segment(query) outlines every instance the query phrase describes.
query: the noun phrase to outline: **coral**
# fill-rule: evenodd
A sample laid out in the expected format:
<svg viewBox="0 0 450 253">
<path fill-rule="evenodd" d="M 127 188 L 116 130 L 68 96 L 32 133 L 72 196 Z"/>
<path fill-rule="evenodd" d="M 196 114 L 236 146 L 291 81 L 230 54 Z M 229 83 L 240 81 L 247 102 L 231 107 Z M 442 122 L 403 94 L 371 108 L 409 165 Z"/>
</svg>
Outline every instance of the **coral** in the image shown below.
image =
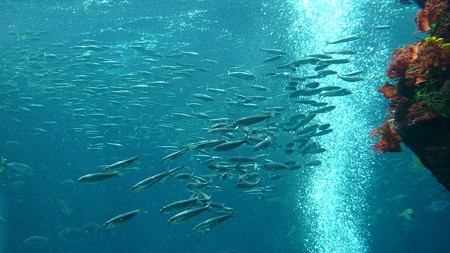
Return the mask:
<svg viewBox="0 0 450 253">
<path fill-rule="evenodd" d="M 429 16 L 428 10 L 418 10 L 417 15 L 417 16 L 414 20 L 416 24 L 416 29 L 415 33 L 423 32 L 427 32 L 431 29 L 428 16 Z"/>
<path fill-rule="evenodd" d="M 434 27 L 438 26 L 447 15 L 446 11 L 447 7 L 447 1 L 434 0 L 430 0 L 425 3 L 425 9 L 417 11 L 417 16 L 414 20 L 416 24 L 416 33 L 421 32 L 429 32 Z"/>
<path fill-rule="evenodd" d="M 409 84 L 419 84 L 427 81 L 428 77 L 429 71 L 436 68 L 440 66 L 441 62 L 441 57 L 443 56 L 444 52 L 441 47 L 437 39 L 428 39 L 428 38 L 416 44 L 417 46 L 417 52 L 416 57 L 410 64 L 408 69 L 405 74 L 405 78 L 407 79 Z"/>
<path fill-rule="evenodd" d="M 397 96 L 397 90 L 396 86 L 388 82 L 386 82 L 383 86 L 378 89 L 378 91 L 382 93 L 384 96 L 386 98 L 390 100 L 391 100 Z"/>
<path fill-rule="evenodd" d="M 404 75 L 410 66 L 411 63 L 417 58 L 418 44 L 413 44 L 415 45 L 408 45 L 402 48 L 396 50 L 393 54 L 393 58 L 388 68 L 387 72 L 387 76 L 392 79 L 401 78 L 399 77 L 405 76 Z"/>
<path fill-rule="evenodd" d="M 377 136 L 381 135 L 381 137 L 380 141 L 376 143 L 372 146 L 376 151 L 376 153 L 383 152 L 381 153 L 392 152 L 401 152 L 402 150 L 400 146 L 400 138 L 395 128 L 393 123 L 393 119 L 389 119 L 379 128 L 376 129 L 371 132 L 371 136 Z"/>
<path fill-rule="evenodd" d="M 416 20 L 417 26 L 417 31 L 425 31 L 430 35 L 414 44 L 408 45 L 395 51 L 387 71 L 388 77 L 396 81 L 392 83 L 387 82 L 378 89 L 389 101 L 390 118 L 381 126 L 372 132 L 371 136 L 381 136 L 380 140 L 372 146 L 377 152 L 401 152 L 400 141 L 408 147 L 418 156 L 420 160 L 436 177 L 438 181 L 450 191 L 450 63 L 450 15 L 447 8 L 447 1 L 429 0 L 425 5 L 425 9 L 418 12 Z"/>
</svg>

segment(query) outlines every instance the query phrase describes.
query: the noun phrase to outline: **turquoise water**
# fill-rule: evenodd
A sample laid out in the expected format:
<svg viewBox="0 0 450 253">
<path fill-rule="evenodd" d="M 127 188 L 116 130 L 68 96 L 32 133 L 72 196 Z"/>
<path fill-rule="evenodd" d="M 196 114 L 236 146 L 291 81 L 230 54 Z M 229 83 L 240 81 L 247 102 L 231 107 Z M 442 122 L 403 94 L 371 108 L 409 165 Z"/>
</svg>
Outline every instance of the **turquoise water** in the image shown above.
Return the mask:
<svg viewBox="0 0 450 253">
<path fill-rule="evenodd" d="M 376 89 L 387 81 L 385 73 L 392 50 L 417 39 L 413 19 L 418 7 L 389 1 L 165 1 L 41 1 L 6 1 L 1 2 L 0 89 L 0 154 L 10 162 L 27 164 L 33 171 L 10 166 L 1 174 L 0 229 L 0 252 L 433 252 L 445 248 L 448 237 L 448 193 L 436 194 L 443 189 L 407 148 L 400 154 L 375 154 L 370 147 L 375 141 L 368 133 L 387 118 L 387 103 Z M 183 171 L 212 181 L 210 186 L 202 189 L 213 201 L 234 208 L 233 217 L 207 231 L 194 233 L 192 228 L 204 220 L 221 215 L 213 208 L 180 224 L 167 224 L 173 214 L 160 214 L 159 210 L 167 204 L 190 197 L 185 181 L 174 176 L 140 192 L 129 192 L 134 183 L 180 165 L 188 166 Z M 333 64 L 328 67 L 340 74 L 361 70 L 362 82 L 347 82 L 334 75 L 291 83 L 293 76 L 312 76 L 320 63 L 283 68 L 278 67 L 310 55 L 339 50 L 352 50 L 353 54 L 332 54 L 335 59 L 350 59 L 349 63 Z M 318 113 L 307 126 L 330 124 L 333 132 L 322 136 L 307 136 L 308 141 L 323 148 L 325 152 L 309 153 L 295 140 L 306 126 L 291 132 L 286 130 L 293 115 L 303 117 L 317 108 L 303 104 L 298 100 L 312 100 L 336 107 L 329 112 Z M 252 196 L 235 187 L 239 176 L 245 175 L 238 167 L 226 172 L 210 170 L 209 165 L 227 164 L 230 156 L 256 157 L 256 161 L 243 165 L 249 173 L 257 173 L 265 192 Z M 159 163 L 164 156 L 203 140 L 225 138 L 229 141 L 242 140 L 247 133 L 250 140 L 233 150 L 220 152 L 209 149 L 188 151 L 180 157 L 165 163 Z M 92 184 L 78 183 L 77 179 L 83 175 L 102 171 L 102 167 L 137 155 L 141 157 L 119 177 Z M 320 82 L 320 87 L 338 86 L 351 91 L 352 95 L 331 97 L 317 95 L 292 98 L 292 86 L 301 87 L 314 81 Z M 239 126 L 231 133 L 219 135 L 207 131 L 220 118 L 230 118 L 224 122 L 235 129 L 233 122 L 243 116 L 275 114 L 254 125 Z M 112 229 L 103 229 L 101 225 L 113 217 L 142 207 L 147 211 Z M 263 165 L 273 162 L 302 165 L 300 169 L 265 170 Z M 285 54 L 278 60 L 263 62 L 273 56 L 260 48 L 281 49 Z M 255 151 L 251 148 L 265 138 L 272 140 L 268 147 Z M 229 72 L 244 71 L 252 74 L 247 80 L 230 76 Z M 326 42 L 357 35 L 357 40 L 330 45 Z M 208 95 L 211 99 L 197 99 L 194 94 Z M 413 216 L 399 215 L 406 210 L 413 210 Z M 320 166 L 305 166 L 311 162 L 320 160 Z M 25 240 L 34 236 L 35 243 Z M 292 153 L 287 149 L 293 143 Z"/>
</svg>

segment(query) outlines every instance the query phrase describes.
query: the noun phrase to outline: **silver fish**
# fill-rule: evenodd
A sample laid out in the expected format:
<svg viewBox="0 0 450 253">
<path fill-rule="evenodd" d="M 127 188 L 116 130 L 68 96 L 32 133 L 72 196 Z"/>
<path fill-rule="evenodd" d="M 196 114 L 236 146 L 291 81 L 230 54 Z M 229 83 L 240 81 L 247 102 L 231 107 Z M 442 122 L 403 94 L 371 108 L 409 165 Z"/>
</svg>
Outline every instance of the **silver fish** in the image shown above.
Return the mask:
<svg viewBox="0 0 450 253">
<path fill-rule="evenodd" d="M 260 48 L 259 50 L 263 52 L 264 52 L 277 55 L 284 55 L 287 53 L 282 50 L 278 49 L 264 48 Z"/>
<path fill-rule="evenodd" d="M 351 36 L 339 39 L 332 41 L 327 42 L 327 45 L 332 44 L 337 44 L 341 43 L 354 41 L 359 39 L 360 37 L 361 36 L 353 35 L 355 36 Z"/>
<path fill-rule="evenodd" d="M 257 151 L 267 148 L 272 142 L 272 138 L 269 136 L 267 136 L 267 137 L 258 143 L 254 146 L 252 148 L 253 151 Z"/>
<path fill-rule="evenodd" d="M 141 208 L 125 213 L 121 214 L 112 218 L 104 223 L 102 226 L 103 228 L 107 229 L 111 229 L 115 227 L 128 221 L 136 216 L 141 213 L 143 213 L 145 212 L 143 208 Z"/>
<path fill-rule="evenodd" d="M 152 186 L 159 182 L 160 182 L 170 177 L 171 176 L 168 170 L 164 172 L 160 173 L 147 178 L 139 182 L 132 186 L 132 187 L 130 190 L 130 192 L 138 192 L 142 191 L 142 190 Z"/>
<path fill-rule="evenodd" d="M 193 232 L 199 232 L 203 231 L 208 230 L 218 225 L 228 219 L 234 216 L 230 213 L 228 214 L 227 214 L 209 219 L 202 222 L 198 224 L 193 228 Z"/>
<path fill-rule="evenodd" d="M 215 139 L 213 140 L 209 140 L 201 141 L 195 144 L 194 149 L 199 149 L 212 148 L 218 145 L 226 142 L 226 140 L 224 139 Z"/>
<path fill-rule="evenodd" d="M 339 78 L 347 82 L 356 82 L 363 81 L 364 79 L 364 78 L 356 76 L 342 76 L 338 75 Z"/>
<path fill-rule="evenodd" d="M 115 171 L 111 173 L 94 173 L 85 175 L 77 179 L 78 182 L 83 183 L 94 183 L 98 182 L 103 181 L 110 178 L 117 177 L 119 176 L 119 172 L 117 171 Z"/>
<path fill-rule="evenodd" d="M 272 111 L 268 113 L 263 115 L 256 115 L 244 117 L 237 120 L 232 124 L 235 126 L 247 126 L 255 124 L 265 120 L 274 116 L 274 112 Z"/>
<path fill-rule="evenodd" d="M 284 56 L 282 55 L 278 55 L 271 57 L 264 60 L 263 59 L 263 63 L 271 62 L 276 61 L 282 58 Z"/>
<path fill-rule="evenodd" d="M 120 161 L 113 164 L 109 165 L 102 170 L 105 172 L 118 171 L 127 167 L 130 165 L 140 157 L 138 156 L 137 156 L 124 160 Z"/>
<path fill-rule="evenodd" d="M 344 96 L 352 94 L 353 93 L 349 90 L 345 89 L 338 89 L 340 90 L 335 90 L 322 93 L 321 94 L 322 97 L 329 97 Z"/>
<path fill-rule="evenodd" d="M 182 149 L 172 153 L 164 157 L 160 160 L 160 163 L 162 163 L 173 160 L 181 156 L 189 150 L 190 150 L 190 148 L 189 146 Z"/>
<path fill-rule="evenodd" d="M 232 71 L 234 72 L 228 71 L 228 76 L 234 77 L 245 80 L 252 80 L 256 79 L 255 73 L 254 75 L 253 73 L 246 71 Z"/>
<path fill-rule="evenodd" d="M 238 147 L 247 142 L 247 137 L 248 139 L 247 135 L 244 139 L 235 141 L 226 142 L 219 145 L 215 147 L 214 146 L 214 151 L 226 151 L 234 149 Z"/>
<path fill-rule="evenodd" d="M 205 211 L 210 209 L 211 207 L 210 203 L 209 202 L 206 206 L 193 209 L 186 210 L 171 217 L 168 221 L 169 224 L 177 224 L 183 222 L 192 218 L 204 212 Z"/>
<path fill-rule="evenodd" d="M 204 94 L 197 93 L 192 95 L 193 97 L 203 101 L 213 101 L 214 99 L 214 98 L 208 95 Z"/>
<path fill-rule="evenodd" d="M 172 203 L 165 206 L 160 209 L 160 213 L 167 213 L 183 211 L 199 203 L 197 198 L 191 198 L 193 199 L 189 199 L 177 201 Z"/>
</svg>

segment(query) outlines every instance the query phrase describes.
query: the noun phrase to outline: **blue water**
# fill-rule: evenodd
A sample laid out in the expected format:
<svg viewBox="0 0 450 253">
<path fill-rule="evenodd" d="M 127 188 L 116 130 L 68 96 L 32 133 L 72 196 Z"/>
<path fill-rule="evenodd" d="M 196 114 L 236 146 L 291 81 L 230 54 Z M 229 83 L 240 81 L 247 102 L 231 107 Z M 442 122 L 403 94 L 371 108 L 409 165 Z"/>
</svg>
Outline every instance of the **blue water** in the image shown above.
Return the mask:
<svg viewBox="0 0 450 253">
<path fill-rule="evenodd" d="M 0 252 L 254 252 L 436 252 L 445 249 L 449 236 L 448 208 L 432 209 L 432 203 L 447 203 L 449 193 L 434 195 L 444 189 L 427 170 L 418 165 L 415 156 L 405 146 L 402 154 L 375 154 L 370 147 L 376 140 L 369 137 L 369 132 L 387 118 L 387 103 L 376 89 L 387 81 L 385 71 L 392 51 L 417 39 L 413 21 L 417 7 L 389 1 L 348 0 L 336 1 L 315 0 L 291 1 L 106 1 L 7 1 L 0 2 L 0 154 L 10 162 L 25 163 L 34 169 L 32 175 L 6 169 L 0 176 Z M 319 80 L 322 86 L 338 85 L 352 91 L 350 96 L 321 99 L 337 107 L 333 111 L 316 116 L 313 123 L 331 125 L 334 132 L 315 139 L 326 152 L 303 156 L 297 151 L 290 155 L 284 152 L 284 146 L 293 136 L 278 130 L 269 148 L 254 153 L 247 144 L 228 152 L 190 151 L 181 157 L 161 165 L 160 159 L 174 150 L 162 146 L 183 147 L 191 143 L 219 137 L 206 132 L 214 123 L 191 115 L 202 111 L 212 118 L 229 117 L 232 121 L 245 116 L 262 114 L 267 108 L 281 107 L 280 115 L 251 127 L 271 126 L 277 129 L 294 114 L 313 110 L 288 98 L 288 79 L 264 76 L 284 63 L 324 50 L 355 50 L 358 54 L 333 57 L 351 59 L 350 63 L 333 67 L 339 74 L 363 69 L 364 82 L 348 83 L 333 75 Z M 192 227 L 217 214 L 206 212 L 184 223 L 173 225 L 166 223 L 171 215 L 158 213 L 162 206 L 189 197 L 184 181 L 173 178 L 137 193 L 128 192 L 131 186 L 142 179 L 182 164 L 189 166 L 186 172 L 204 175 L 214 173 L 197 158 L 202 154 L 224 162 L 231 155 L 253 156 L 267 153 L 267 159 L 281 162 L 291 160 L 301 163 L 321 159 L 322 165 L 294 171 L 283 171 L 280 181 L 271 181 L 266 171 L 260 170 L 262 184 L 277 187 L 264 198 L 242 194 L 234 187 L 235 179 L 213 181 L 222 191 L 205 190 L 214 201 L 234 208 L 234 217 L 206 232 L 192 233 Z M 120 177 L 93 184 L 82 184 L 75 181 L 82 175 L 101 171 L 101 167 L 137 155 L 141 157 L 133 166 L 139 168 Z M 110 231 L 100 226 L 112 217 L 142 207 L 147 211 Z M 260 47 L 281 49 L 287 53 L 283 60 L 262 64 L 270 55 L 260 51 Z M 257 79 L 250 81 L 227 77 L 227 70 L 246 70 L 255 74 Z M 254 107 L 226 103 L 239 100 L 236 94 L 247 96 L 264 96 L 266 100 L 253 100 Z M 360 40 L 343 44 L 326 46 L 326 41 L 359 34 Z M 33 247 L 23 241 L 33 235 L 49 238 L 45 245 Z M 199 101 L 191 96 L 196 93 L 207 94 L 215 98 L 212 102 Z M 197 52 L 198 56 L 167 57 L 170 52 Z M 148 88 L 131 87 L 155 81 L 165 81 L 169 83 Z M 408 208 L 415 212 L 411 220 L 398 215 Z M 392 25 L 391 29 L 379 30 L 370 28 L 377 25 Z M 267 91 L 252 89 L 249 84 L 265 86 Z M 225 93 L 212 93 L 205 88 L 225 89 Z M 236 132 L 231 140 L 243 138 L 244 132 Z M 132 48 L 136 45 L 146 46 L 146 53 Z M 172 66 L 187 72 L 173 74 Z M 96 45 L 101 48 L 80 48 L 84 45 Z M 312 72 L 297 70 L 297 74 L 308 75 Z M 192 116 L 178 116 L 172 113 L 184 113 Z"/>
</svg>

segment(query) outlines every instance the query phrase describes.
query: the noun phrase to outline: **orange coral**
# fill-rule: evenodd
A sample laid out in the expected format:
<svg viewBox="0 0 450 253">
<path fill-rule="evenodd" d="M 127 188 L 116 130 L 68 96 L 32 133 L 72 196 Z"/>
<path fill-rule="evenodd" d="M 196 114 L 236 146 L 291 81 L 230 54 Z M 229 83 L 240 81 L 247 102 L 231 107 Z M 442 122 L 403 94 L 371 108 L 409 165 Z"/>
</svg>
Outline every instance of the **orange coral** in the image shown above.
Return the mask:
<svg viewBox="0 0 450 253">
<path fill-rule="evenodd" d="M 429 24 L 429 14 L 428 10 L 418 10 L 417 15 L 417 16 L 414 20 L 416 24 L 416 29 L 415 33 L 424 32 L 431 30 L 431 28 Z"/>
<path fill-rule="evenodd" d="M 447 1 L 434 0 L 430 0 L 425 3 L 425 9 L 417 11 L 417 16 L 414 20 L 416 23 L 417 28 L 415 33 L 422 32 L 427 32 L 431 30 L 431 28 L 430 24 L 432 24 L 436 22 L 440 17 L 444 17 L 446 14 L 447 5 Z"/>
<path fill-rule="evenodd" d="M 383 86 L 378 89 L 378 91 L 382 93 L 384 96 L 386 98 L 390 100 L 397 96 L 397 90 L 396 86 L 393 85 L 388 82 L 386 82 Z"/>
<path fill-rule="evenodd" d="M 442 49 L 436 42 L 432 41 L 427 42 L 423 41 L 419 43 L 416 43 L 417 47 L 417 51 L 415 59 L 411 62 L 408 69 L 405 74 L 405 78 L 406 78 L 409 84 L 419 84 L 424 82 L 428 80 L 429 71 L 436 68 L 440 66 L 441 59 L 444 53 Z"/>
<path fill-rule="evenodd" d="M 370 135 L 373 136 L 377 136 L 381 135 L 381 137 L 380 141 L 376 143 L 372 146 L 376 151 L 376 153 L 383 152 L 383 153 L 390 152 L 401 152 L 402 150 L 400 146 L 400 138 L 393 124 L 393 119 L 390 119 L 385 122 L 381 127 L 374 130 Z"/>
</svg>

